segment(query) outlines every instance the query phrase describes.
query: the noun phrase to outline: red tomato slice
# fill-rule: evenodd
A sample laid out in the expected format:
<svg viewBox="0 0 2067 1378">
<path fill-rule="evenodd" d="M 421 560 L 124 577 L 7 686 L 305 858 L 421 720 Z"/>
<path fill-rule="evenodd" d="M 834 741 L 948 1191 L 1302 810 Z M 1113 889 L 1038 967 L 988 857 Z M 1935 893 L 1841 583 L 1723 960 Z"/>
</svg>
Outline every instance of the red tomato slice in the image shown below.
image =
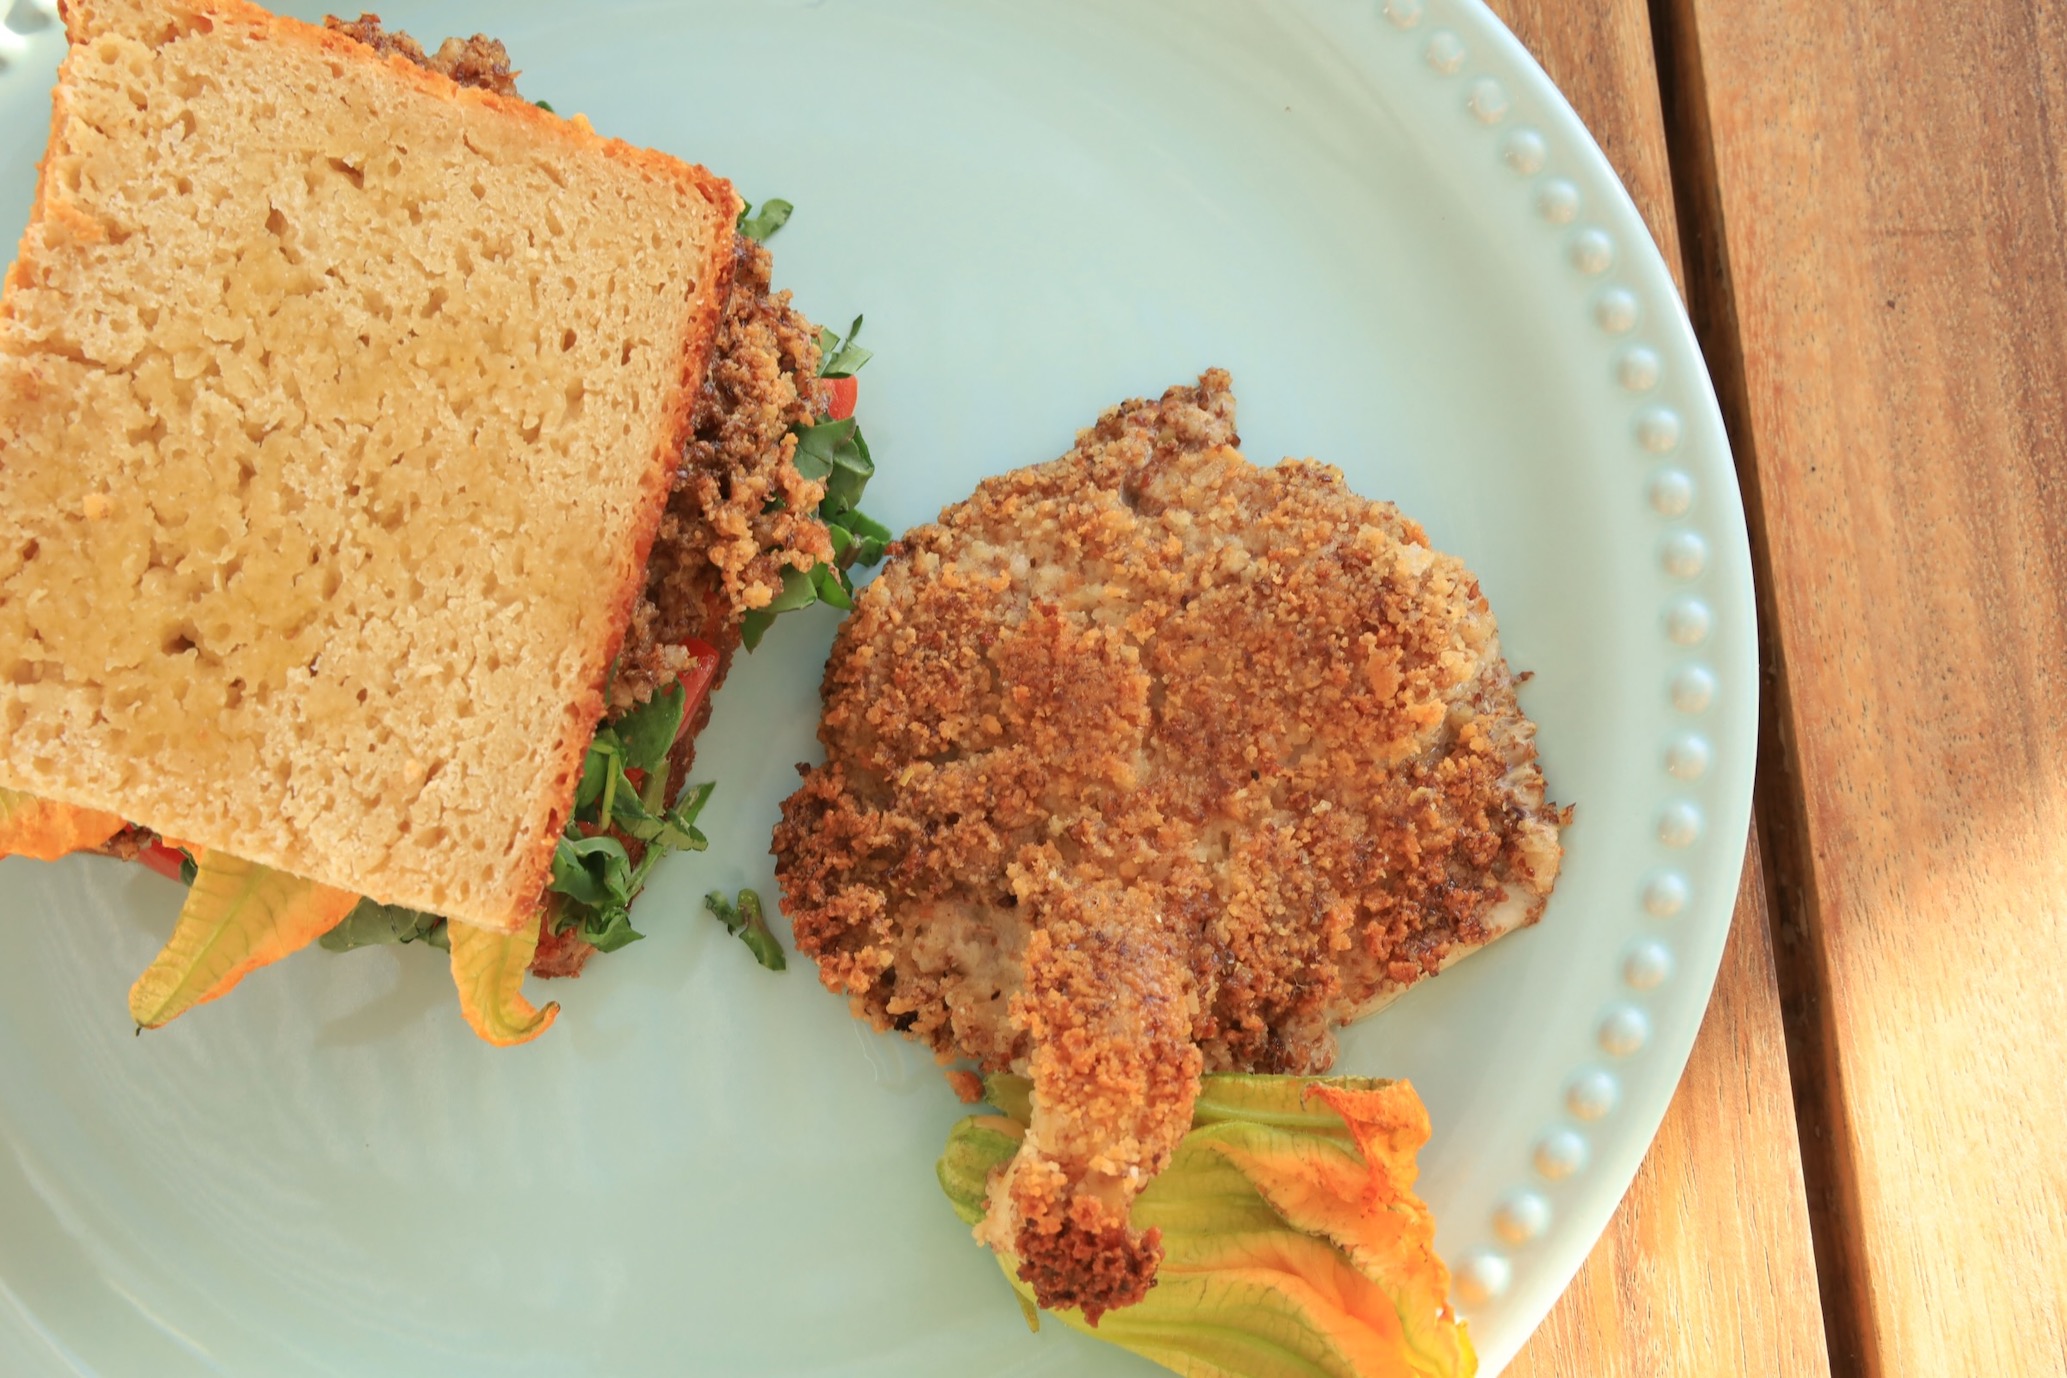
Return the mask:
<svg viewBox="0 0 2067 1378">
<path fill-rule="evenodd" d="M 149 869 L 169 879 L 180 880 L 186 858 L 183 853 L 160 842 L 155 842 L 138 854 L 137 859 Z"/>
<path fill-rule="evenodd" d="M 826 390 L 828 416 L 832 421 L 850 419 L 854 413 L 858 392 L 857 378 L 851 376 L 821 380 Z"/>
<path fill-rule="evenodd" d="M 677 744 L 686 735 L 710 689 L 718 668 L 720 656 L 716 648 L 705 642 L 692 638 L 680 643 L 693 659 L 678 678 L 685 691 L 684 709 L 676 740 Z"/>
</svg>

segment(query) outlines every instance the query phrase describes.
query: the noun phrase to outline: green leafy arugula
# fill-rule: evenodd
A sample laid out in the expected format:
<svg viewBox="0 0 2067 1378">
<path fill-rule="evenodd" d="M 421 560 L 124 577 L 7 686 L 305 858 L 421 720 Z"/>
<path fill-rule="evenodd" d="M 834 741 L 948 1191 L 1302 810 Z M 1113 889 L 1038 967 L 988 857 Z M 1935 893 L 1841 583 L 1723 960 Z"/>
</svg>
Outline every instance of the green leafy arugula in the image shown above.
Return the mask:
<svg viewBox="0 0 2067 1378">
<path fill-rule="evenodd" d="M 873 351 L 860 347 L 856 342 L 865 318 L 858 314 L 851 324 L 843 343 L 842 337 L 828 328 L 821 328 L 818 342 L 821 353 L 821 365 L 818 371 L 818 377 L 832 379 L 849 378 L 873 357 Z"/>
<path fill-rule="evenodd" d="M 894 533 L 859 509 L 862 492 L 876 468 L 858 424 L 850 418 L 793 428 L 799 440 L 794 461 L 801 476 L 826 483 L 826 493 L 817 510 L 831 540 L 835 560 L 806 572 L 787 566 L 782 571 L 783 588 L 769 604 L 746 614 L 742 621 L 742 642 L 749 651 L 754 650 L 777 615 L 822 602 L 844 611 L 853 608 L 854 587 L 849 570 L 856 565 L 870 567 L 881 561 Z"/>
<path fill-rule="evenodd" d="M 665 800 L 669 755 L 687 708 L 685 689 L 678 683 L 598 730 L 588 752 L 565 833 L 556 847 L 548 890 L 557 897 L 551 917 L 556 934 L 573 929 L 600 951 L 613 951 L 645 936 L 632 927 L 628 911 L 660 859 L 675 851 L 703 851 L 709 844 L 695 823 L 714 789 L 707 783 L 691 788 L 672 806 Z M 642 844 L 637 862 L 619 835 Z"/>
<path fill-rule="evenodd" d="M 859 504 L 876 467 L 858 423 L 852 417 L 792 427 L 797 443 L 793 461 L 800 477 L 825 483 L 825 494 L 817 509 L 832 542 L 834 561 L 805 572 L 788 566 L 782 570 L 783 588 L 769 604 L 746 614 L 742 622 L 742 643 L 752 652 L 777 616 L 822 602 L 843 611 L 852 610 L 854 589 L 849 570 L 856 565 L 871 567 L 880 562 L 893 536 L 888 528 L 860 511 Z M 821 329 L 819 378 L 849 378 L 874 356 L 856 343 L 864 318 L 857 315 L 844 338 L 830 329 Z"/>
<path fill-rule="evenodd" d="M 706 896 L 705 906 L 726 928 L 728 932 L 740 938 L 761 966 L 774 972 L 786 970 L 786 957 L 779 942 L 767 926 L 760 898 L 753 889 L 744 889 L 738 892 L 736 900 L 729 900 L 721 891 L 712 891 Z"/>
<path fill-rule="evenodd" d="M 343 921 L 320 938 L 319 944 L 327 950 L 339 952 L 370 946 L 422 942 L 449 952 L 450 943 L 444 918 L 400 906 L 382 905 L 370 899 L 362 899 Z"/>
<path fill-rule="evenodd" d="M 783 227 L 795 210 L 793 204 L 779 198 L 772 198 L 763 202 L 757 211 L 752 205 L 743 205 L 736 222 L 736 232 L 756 242 L 764 242 Z"/>
<path fill-rule="evenodd" d="M 673 851 L 704 851 L 708 841 L 694 824 L 713 791 L 710 783 L 691 788 L 671 807 L 664 802 L 669 755 L 687 707 L 686 692 L 679 683 L 598 730 L 588 752 L 568 827 L 556 846 L 548 887 L 552 928 L 563 935 L 571 928 L 600 951 L 611 952 L 645 936 L 632 927 L 628 910 L 658 862 Z M 441 917 L 365 899 L 319 942 L 331 951 L 420 941 L 449 951 L 446 921 Z M 638 862 L 613 830 L 642 844 Z"/>
</svg>

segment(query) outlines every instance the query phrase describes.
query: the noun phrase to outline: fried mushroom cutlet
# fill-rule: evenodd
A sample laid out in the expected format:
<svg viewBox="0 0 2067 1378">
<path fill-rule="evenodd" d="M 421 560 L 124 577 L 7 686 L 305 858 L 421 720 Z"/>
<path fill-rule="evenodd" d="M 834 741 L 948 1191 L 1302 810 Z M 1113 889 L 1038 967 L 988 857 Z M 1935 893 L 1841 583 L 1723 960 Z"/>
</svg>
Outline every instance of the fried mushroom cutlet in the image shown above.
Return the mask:
<svg viewBox="0 0 2067 1378">
<path fill-rule="evenodd" d="M 1044 1306 L 1080 1306 L 1088 1320 L 1139 1299 L 1153 1282 L 1160 1243 L 1129 1226 L 1129 1207 L 1185 1134 L 1202 1071 L 1323 1072 L 1335 1057 L 1334 1028 L 1542 912 L 1561 863 L 1560 829 L 1570 814 L 1547 803 L 1533 738 L 1478 581 L 1390 505 L 1356 497 L 1335 468 L 1303 460 L 1258 469 L 1239 454 L 1228 375 L 1211 370 L 1196 385 L 1109 410 L 1062 459 L 999 476 L 902 539 L 839 633 L 823 682 L 825 759 L 786 803 L 773 847 L 797 945 L 862 1019 L 1033 1082 L 1032 1130 L 992 1191 L 980 1238 L 1009 1248 Z"/>
</svg>

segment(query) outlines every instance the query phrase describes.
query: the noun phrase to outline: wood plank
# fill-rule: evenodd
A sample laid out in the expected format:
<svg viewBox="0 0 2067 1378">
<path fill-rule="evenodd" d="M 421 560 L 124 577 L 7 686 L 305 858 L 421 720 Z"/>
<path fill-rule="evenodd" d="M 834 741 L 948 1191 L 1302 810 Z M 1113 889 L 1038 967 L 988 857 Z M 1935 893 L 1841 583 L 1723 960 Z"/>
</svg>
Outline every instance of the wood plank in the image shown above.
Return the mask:
<svg viewBox="0 0 2067 1378">
<path fill-rule="evenodd" d="M 1774 848 L 1783 932 L 1805 935 L 1800 954 L 1781 946 L 1794 1045 L 1810 1054 L 1803 1123 L 1832 1147 L 1818 1196 L 1835 1371 L 1843 1375 L 2067 1373 L 2067 1159 L 2058 1142 L 2067 1112 L 2058 1047 L 2067 1016 L 2067 509 L 2067 10 L 2029 1 L 1949 6 L 1913 0 L 1670 0 L 1705 96 L 1714 196 L 1695 218 L 1727 293 L 1739 459 L 1751 461 L 1778 664 L 1775 759 L 1791 792 L 1761 809 L 1769 820 L 1793 819 L 1791 846 Z"/>
<path fill-rule="evenodd" d="M 1808 1227 L 1787 1067 L 1779 1054 L 1779 1017 L 1761 871 L 1755 847 L 1747 857 L 1732 934 L 1710 1009 L 1675 1101 L 1627 1197 L 1573 1285 L 1508 1372 L 1509 1378 L 1662 1378 L 1666 1375 L 1810 1378 L 1829 1372 Z"/>
<path fill-rule="evenodd" d="M 1659 1136 L 1608 1230 L 1543 1327 L 1507 1372 L 1516 1376 L 1634 1378 L 1673 1374 L 1820 1375 L 1827 1367 L 1757 846 L 1748 855 L 1732 935 L 1701 1037 Z M 1678 228 L 1648 13 L 1641 0 L 1574 5 L 1557 0 L 1494 0 L 1493 6 L 1541 62 L 1598 139 L 1640 208 L 1676 275 L 1681 267 Z"/>
</svg>

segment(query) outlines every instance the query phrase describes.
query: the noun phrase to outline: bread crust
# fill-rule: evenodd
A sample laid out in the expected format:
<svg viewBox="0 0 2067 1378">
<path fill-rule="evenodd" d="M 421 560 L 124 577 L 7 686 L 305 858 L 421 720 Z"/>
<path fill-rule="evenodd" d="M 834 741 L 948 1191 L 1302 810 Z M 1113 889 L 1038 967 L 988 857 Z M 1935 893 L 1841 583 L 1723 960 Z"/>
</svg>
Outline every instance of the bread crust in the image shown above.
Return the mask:
<svg viewBox="0 0 2067 1378">
<path fill-rule="evenodd" d="M 552 859 L 569 816 L 589 746 L 605 710 L 604 694 L 612 664 L 622 648 L 632 611 L 643 592 L 647 564 L 683 446 L 689 438 L 696 399 L 709 365 L 721 315 L 730 290 L 735 265 L 729 236 L 715 241 L 705 280 L 712 284 L 689 323 L 680 350 L 681 378 L 646 477 L 634 558 L 614 587 L 602 594 L 616 633 L 595 668 L 587 696 L 569 710 L 567 731 L 554 748 L 558 766 L 535 802 L 541 844 L 511 869 L 512 928 L 521 924 L 538 905 L 549 881 Z M 722 211 L 729 223 L 743 207 L 732 184 L 697 165 L 595 133 L 583 115 L 563 118 L 528 101 L 460 83 L 394 53 L 384 55 L 343 33 L 274 15 L 242 0 L 202 0 L 202 4 L 257 15 L 291 38 L 304 37 L 329 51 L 384 64 L 400 79 L 441 98 L 485 106 L 576 147 L 595 148 L 613 159 L 671 182 Z"/>
<path fill-rule="evenodd" d="M 607 694 L 613 677 L 610 668 L 624 655 L 631 618 L 649 574 L 650 558 L 686 446 L 692 437 L 699 400 L 717 353 L 721 327 L 731 303 L 740 253 L 736 238 L 725 252 L 713 287 L 684 335 L 682 393 L 670 425 L 675 439 L 662 445 L 654 467 L 662 492 L 637 543 L 637 577 L 619 601 L 627 610 L 621 618 L 614 607 L 611 620 L 624 626 L 596 681 L 594 701 L 575 716 L 592 723 L 610 710 Z M 679 795 L 693 762 L 696 737 L 710 721 L 713 696 L 728 674 L 740 638 L 737 621 L 713 594 L 700 600 L 698 636 L 719 651 L 719 662 L 706 693 L 670 755 L 668 797 Z M 329 38 L 345 37 L 403 71 L 429 74 L 507 106 L 520 107 L 524 117 L 561 121 L 527 101 L 447 76 L 408 54 L 414 46 L 406 40 L 380 49 L 333 23 L 321 30 Z M 592 726 L 564 748 L 558 775 L 542 795 L 548 813 L 547 835 L 557 839 L 564 829 L 593 734 Z M 699 175 L 699 190 L 730 219 L 736 219 L 744 205 L 730 184 L 693 165 L 688 170 Z M 532 883 L 541 894 L 549 879 L 552 849 L 548 847 L 535 865 L 514 878 L 517 891 Z M 609 141 L 635 159 L 652 157 L 637 147 Z M 359 22 L 380 31 L 378 16 L 362 15 Z M 663 172 L 683 165 L 662 156 Z M 586 952 L 564 973 L 577 975 Z M 495 57 L 503 56 L 500 43 L 490 45 Z"/>
<path fill-rule="evenodd" d="M 596 728 L 605 711 L 605 694 L 610 668 L 622 648 L 634 607 L 644 593 L 648 559 L 666 504 L 681 451 L 689 435 L 696 396 L 708 365 L 724 301 L 729 293 L 733 260 L 727 243 L 715 273 L 716 286 L 692 317 L 681 349 L 682 373 L 677 396 L 646 478 L 642 518 L 634 548 L 635 556 L 616 588 L 608 594 L 611 624 L 617 629 L 593 677 L 587 695 L 570 716 L 569 732 L 560 745 L 560 767 L 539 798 L 545 843 L 514 872 L 511 892 L 520 899 L 528 893 L 529 902 L 518 906 L 526 912 L 538 904 L 549 880 L 552 859 L 572 808 L 573 799 Z M 709 701 L 706 697 L 701 720 L 708 721 Z M 729 668 L 729 646 L 720 669 Z"/>
</svg>

